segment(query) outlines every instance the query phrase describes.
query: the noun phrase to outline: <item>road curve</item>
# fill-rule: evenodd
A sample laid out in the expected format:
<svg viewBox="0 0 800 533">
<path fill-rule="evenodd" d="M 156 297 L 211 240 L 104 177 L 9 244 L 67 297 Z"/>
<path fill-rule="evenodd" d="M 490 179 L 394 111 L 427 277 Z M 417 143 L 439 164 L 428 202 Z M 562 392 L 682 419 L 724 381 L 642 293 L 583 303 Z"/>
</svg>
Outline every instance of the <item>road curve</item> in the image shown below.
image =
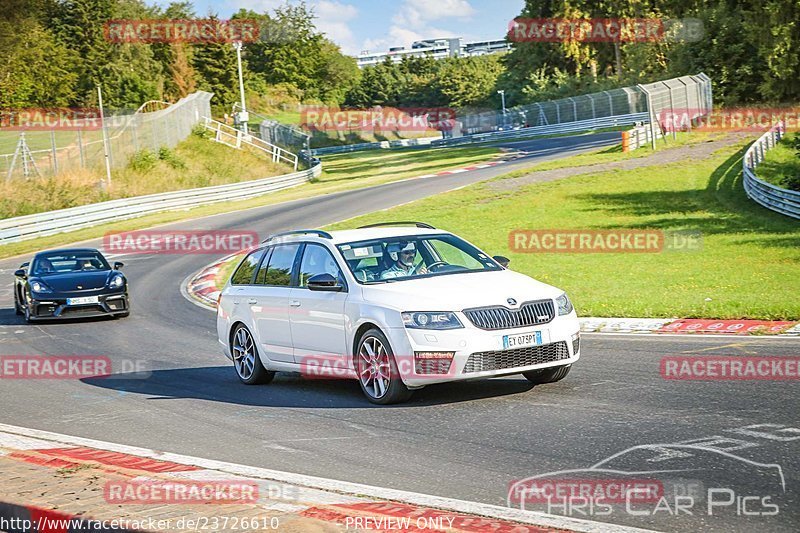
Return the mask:
<svg viewBox="0 0 800 533">
<path fill-rule="evenodd" d="M 294 375 L 281 375 L 268 387 L 241 386 L 217 347 L 213 314 L 188 302 L 180 293 L 180 282 L 212 260 L 212 256 L 150 256 L 124 257 L 132 288 L 133 313 L 129 319 L 26 325 L 14 315 L 9 283 L 0 295 L 0 355 L 106 355 L 119 370 L 143 361 L 151 372 L 104 379 L 49 381 L 0 380 L 0 422 L 206 458 L 500 505 L 504 505 L 510 482 L 546 472 L 587 468 L 615 454 L 640 446 L 699 440 L 709 450 L 726 449 L 735 459 L 692 453 L 683 458 L 687 475 L 707 485 L 722 483 L 746 494 L 770 494 L 782 503 L 778 516 L 743 517 L 727 508 L 715 514 L 636 516 L 621 512 L 607 516 L 572 516 L 672 531 L 796 530 L 799 523 L 798 502 L 800 429 L 797 414 L 798 382 L 674 382 L 661 379 L 658 365 L 664 355 L 798 355 L 797 339 L 622 336 L 585 335 L 582 360 L 564 382 L 533 388 L 521 378 L 436 386 L 418 391 L 410 404 L 378 408 L 363 399 L 356 382 L 305 381 Z M 501 166 L 427 179 L 410 180 L 204 218 L 170 226 L 176 229 L 250 229 L 262 234 L 294 227 L 313 227 L 424 197 L 514 170 L 536 159 L 552 159 L 614 143 L 617 133 L 514 143 L 528 154 Z M 785 492 L 753 472 L 753 464 L 779 464 L 785 479 Z M 626 471 L 653 467 L 669 453 L 643 458 L 634 450 L 620 457 Z M 0 275 L 9 282 L 21 259 L 0 261 Z"/>
</svg>

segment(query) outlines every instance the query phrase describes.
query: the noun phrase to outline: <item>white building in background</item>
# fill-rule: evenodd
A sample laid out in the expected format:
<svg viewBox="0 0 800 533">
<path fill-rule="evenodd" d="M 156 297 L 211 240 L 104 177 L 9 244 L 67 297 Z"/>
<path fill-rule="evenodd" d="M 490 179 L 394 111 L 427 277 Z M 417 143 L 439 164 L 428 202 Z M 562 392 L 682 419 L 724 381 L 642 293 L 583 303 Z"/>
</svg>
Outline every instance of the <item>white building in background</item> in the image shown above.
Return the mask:
<svg viewBox="0 0 800 533">
<path fill-rule="evenodd" d="M 479 41 L 463 42 L 462 38 L 445 38 L 443 39 L 432 39 L 413 42 L 411 48 L 399 47 L 392 47 L 386 52 L 371 52 L 367 50 L 361 52 L 357 57 L 357 63 L 359 67 L 372 66 L 382 62 L 388 57 L 394 62 L 399 62 L 404 57 L 423 57 L 429 54 L 436 60 L 448 57 L 465 57 L 482 55 L 510 50 L 510 43 L 504 39 Z"/>
</svg>

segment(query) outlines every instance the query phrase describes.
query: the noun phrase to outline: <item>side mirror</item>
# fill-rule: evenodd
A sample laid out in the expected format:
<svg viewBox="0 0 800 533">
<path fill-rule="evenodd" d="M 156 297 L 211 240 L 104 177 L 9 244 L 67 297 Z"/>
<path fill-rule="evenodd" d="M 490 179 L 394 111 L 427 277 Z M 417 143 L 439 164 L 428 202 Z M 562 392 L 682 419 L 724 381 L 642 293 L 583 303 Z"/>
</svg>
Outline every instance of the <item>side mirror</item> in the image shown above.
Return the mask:
<svg viewBox="0 0 800 533">
<path fill-rule="evenodd" d="M 26 279 L 27 275 L 26 274 L 26 270 L 24 269 L 19 269 L 14 272 L 15 277 L 20 277 L 18 278 Z"/>
<path fill-rule="evenodd" d="M 315 275 L 308 279 L 307 284 L 308 289 L 315 291 L 340 292 L 343 288 L 335 277 L 328 273 L 321 273 Z"/>
<path fill-rule="evenodd" d="M 507 268 L 510 262 L 510 259 L 504 256 L 496 255 L 498 256 L 493 256 L 493 259 L 502 266 L 502 267 Z"/>
<path fill-rule="evenodd" d="M 113 267 L 114 270 L 118 270 L 122 268 L 124 265 L 124 263 L 120 262 L 114 262 Z"/>
</svg>

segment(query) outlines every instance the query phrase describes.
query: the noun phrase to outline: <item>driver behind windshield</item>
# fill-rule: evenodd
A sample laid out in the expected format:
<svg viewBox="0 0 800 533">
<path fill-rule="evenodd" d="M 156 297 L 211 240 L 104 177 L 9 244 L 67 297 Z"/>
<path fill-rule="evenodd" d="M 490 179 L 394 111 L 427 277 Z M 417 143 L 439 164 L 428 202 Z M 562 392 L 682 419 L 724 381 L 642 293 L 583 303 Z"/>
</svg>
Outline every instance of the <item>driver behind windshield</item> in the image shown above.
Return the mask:
<svg viewBox="0 0 800 533">
<path fill-rule="evenodd" d="M 410 276 L 417 274 L 427 274 L 428 270 L 421 262 L 418 267 L 414 268 L 414 262 L 416 255 L 416 247 L 414 242 L 410 241 L 402 241 L 398 243 L 391 243 L 387 245 L 387 251 L 390 257 L 394 262 L 392 266 L 385 270 L 381 274 L 381 279 L 386 279 Z"/>
</svg>

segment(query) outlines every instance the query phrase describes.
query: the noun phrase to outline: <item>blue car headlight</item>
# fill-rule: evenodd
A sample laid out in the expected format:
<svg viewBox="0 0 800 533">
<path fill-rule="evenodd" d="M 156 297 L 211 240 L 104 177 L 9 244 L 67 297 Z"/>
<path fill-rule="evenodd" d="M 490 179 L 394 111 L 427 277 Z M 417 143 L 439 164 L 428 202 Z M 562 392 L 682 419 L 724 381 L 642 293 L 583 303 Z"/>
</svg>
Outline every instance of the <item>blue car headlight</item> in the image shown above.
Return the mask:
<svg viewBox="0 0 800 533">
<path fill-rule="evenodd" d="M 33 281 L 30 286 L 32 292 L 39 293 L 51 293 L 52 291 L 48 286 L 41 282 L 37 281 Z"/>
<path fill-rule="evenodd" d="M 558 311 L 558 315 L 566 315 L 571 313 L 575 309 L 565 292 L 555 299 L 557 305 Z"/>
<path fill-rule="evenodd" d="M 125 281 L 124 276 L 118 274 L 113 276 L 110 280 L 108 284 L 109 288 L 114 289 L 120 288 L 124 285 Z"/>
<path fill-rule="evenodd" d="M 404 326 L 411 329 L 428 329 L 439 330 L 463 328 L 462 324 L 454 312 L 403 312 L 402 315 Z"/>
</svg>

